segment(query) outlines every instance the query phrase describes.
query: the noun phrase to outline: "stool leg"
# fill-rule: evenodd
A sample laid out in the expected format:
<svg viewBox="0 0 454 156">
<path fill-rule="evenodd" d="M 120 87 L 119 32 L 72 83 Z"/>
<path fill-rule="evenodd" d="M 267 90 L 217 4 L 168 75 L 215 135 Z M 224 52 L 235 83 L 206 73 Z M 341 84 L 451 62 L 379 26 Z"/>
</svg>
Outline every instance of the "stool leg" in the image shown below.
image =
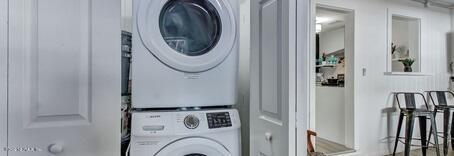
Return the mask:
<svg viewBox="0 0 454 156">
<path fill-rule="evenodd" d="M 439 144 L 438 140 L 438 136 L 437 131 L 436 122 L 433 116 L 430 117 L 431 122 L 431 126 L 434 132 L 433 135 L 434 135 L 434 139 L 437 155 L 438 156 L 440 156 Z"/>
<path fill-rule="evenodd" d="M 449 119 L 450 113 L 449 109 L 444 109 L 443 112 L 443 149 L 444 155 L 447 155 L 448 151 L 448 135 Z"/>
<path fill-rule="evenodd" d="M 402 123 L 404 115 L 401 113 L 400 114 L 398 123 L 397 127 L 398 125 L 397 132 L 395 142 L 393 154 L 393 156 L 395 156 L 396 151 L 399 140 L 401 128 L 402 128 Z"/>
<path fill-rule="evenodd" d="M 430 129 L 428 138 L 428 142 L 427 146 L 429 146 L 429 145 L 433 131 L 432 127 L 430 125 Z M 435 110 L 433 114 L 434 119 L 435 118 L 437 114 L 437 110 Z"/>
<path fill-rule="evenodd" d="M 454 111 L 451 118 L 451 128 L 450 132 L 451 136 L 451 146 L 454 151 Z"/>
<path fill-rule="evenodd" d="M 411 146 L 413 132 L 414 124 L 414 116 L 413 114 L 409 114 L 407 117 L 406 122 L 406 126 L 405 143 L 405 147 L 404 156 L 410 156 Z"/>
<path fill-rule="evenodd" d="M 427 144 L 428 141 L 425 139 L 427 139 L 426 134 L 427 136 L 427 117 L 423 116 L 419 117 L 419 118 L 421 138 L 422 151 L 422 155 L 425 156 L 426 156 L 428 147 Z"/>
</svg>

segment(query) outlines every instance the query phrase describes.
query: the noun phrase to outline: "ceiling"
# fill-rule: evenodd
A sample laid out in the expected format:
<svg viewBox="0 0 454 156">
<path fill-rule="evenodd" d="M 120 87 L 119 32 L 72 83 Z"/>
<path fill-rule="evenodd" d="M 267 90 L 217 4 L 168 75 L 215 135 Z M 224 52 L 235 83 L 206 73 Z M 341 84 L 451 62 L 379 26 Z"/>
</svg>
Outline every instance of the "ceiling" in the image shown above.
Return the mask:
<svg viewBox="0 0 454 156">
<path fill-rule="evenodd" d="M 432 1 L 437 1 L 447 3 L 454 4 L 454 0 L 434 0 Z"/>
<path fill-rule="evenodd" d="M 419 2 L 424 4 L 428 4 L 425 6 L 429 7 L 432 6 L 448 8 L 454 8 L 454 0 L 411 0 L 414 1 Z M 427 3 L 428 2 L 430 3 Z"/>
<path fill-rule="evenodd" d="M 344 12 L 336 10 L 329 9 L 325 8 L 317 7 L 316 12 L 316 23 L 322 25 L 322 29 L 321 32 L 327 31 L 339 28 L 345 26 L 345 22 L 344 22 L 347 16 L 348 15 Z"/>
</svg>

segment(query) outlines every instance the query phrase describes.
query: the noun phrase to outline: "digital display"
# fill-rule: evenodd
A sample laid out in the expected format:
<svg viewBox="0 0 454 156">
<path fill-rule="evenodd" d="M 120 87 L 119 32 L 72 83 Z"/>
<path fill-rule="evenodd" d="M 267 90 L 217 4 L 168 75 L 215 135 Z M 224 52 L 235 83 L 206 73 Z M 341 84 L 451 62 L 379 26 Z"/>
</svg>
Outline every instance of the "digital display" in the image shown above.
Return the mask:
<svg viewBox="0 0 454 156">
<path fill-rule="evenodd" d="M 232 124 L 229 112 L 218 112 L 214 113 L 208 113 L 206 114 L 207 116 L 208 125 L 209 129 L 220 128 L 227 127 L 231 127 L 232 125 Z"/>
</svg>

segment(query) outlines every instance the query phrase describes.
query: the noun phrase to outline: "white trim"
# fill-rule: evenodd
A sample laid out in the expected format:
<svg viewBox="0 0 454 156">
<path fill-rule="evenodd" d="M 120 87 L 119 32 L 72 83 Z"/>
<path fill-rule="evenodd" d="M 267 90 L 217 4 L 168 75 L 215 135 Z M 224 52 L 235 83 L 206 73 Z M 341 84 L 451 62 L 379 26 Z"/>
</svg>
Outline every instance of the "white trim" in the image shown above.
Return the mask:
<svg viewBox="0 0 454 156">
<path fill-rule="evenodd" d="M 298 75 L 297 69 L 298 65 L 297 56 L 298 52 L 297 47 L 297 36 L 298 31 L 297 26 L 297 5 L 298 0 L 288 0 L 288 16 L 288 47 L 288 77 L 287 76 L 288 82 L 288 98 L 289 96 L 288 106 L 282 107 L 289 110 L 288 118 L 289 118 L 288 122 L 289 128 L 288 133 L 289 139 L 288 137 L 289 145 L 295 144 L 293 146 L 289 146 L 289 150 L 288 154 L 291 156 L 297 156 L 297 149 L 300 148 L 297 143 L 297 138 L 298 134 L 297 129 L 297 109 L 298 103 L 297 99 L 298 95 L 297 92 L 298 84 L 297 73 Z"/>
<path fill-rule="evenodd" d="M 315 25 L 315 11 L 316 7 L 321 7 L 350 13 L 347 17 L 352 18 L 351 20 L 353 30 L 350 34 L 353 39 L 352 45 L 348 45 L 349 43 L 345 43 L 351 50 L 350 56 L 352 61 L 347 61 L 352 63 L 347 65 L 346 75 L 351 75 L 346 77 L 346 87 L 345 85 L 346 92 L 353 93 L 345 96 L 347 96 L 345 100 L 352 104 L 351 107 L 345 109 L 346 113 L 353 115 L 346 117 L 346 124 L 352 123 L 348 121 L 353 121 L 353 125 L 346 126 L 346 136 L 348 132 L 353 132 L 352 138 L 346 138 L 345 145 L 356 150 L 359 150 L 359 142 L 358 125 L 359 121 L 356 117 L 358 113 L 356 106 L 355 97 L 356 93 L 355 84 L 355 61 L 356 63 L 355 57 L 356 53 L 355 52 L 356 47 L 355 40 L 355 10 L 353 9 L 323 4 L 324 3 L 318 3 L 314 5 L 312 25 Z M 309 57 L 311 60 L 309 67 L 314 71 L 310 72 L 311 76 L 311 83 L 307 86 L 310 86 L 311 97 L 309 109 L 311 112 L 308 116 L 310 125 L 310 129 L 315 129 L 316 125 L 315 120 L 315 84 L 315 40 L 315 36 L 312 36 L 311 50 Z M 315 29 L 313 29 L 311 34 L 315 34 Z"/>
<path fill-rule="evenodd" d="M 423 17 L 419 13 L 408 11 L 404 9 L 398 8 L 399 9 L 388 8 L 387 11 L 387 51 L 386 55 L 387 61 L 386 72 L 389 73 L 393 73 L 392 70 L 392 61 L 393 61 L 391 53 L 392 33 L 392 17 L 395 16 L 407 18 L 412 18 L 417 19 L 419 23 L 419 27 L 418 50 L 418 59 L 417 57 L 419 71 L 417 72 L 421 72 L 423 71 L 422 52 L 422 47 L 423 49 L 422 43 L 423 33 L 422 35 L 423 23 Z"/>
<path fill-rule="evenodd" d="M 8 51 L 8 25 L 7 21 L 8 17 L 8 0 L 0 0 L 0 35 L 0 50 L 0 104 L 0 156 L 6 156 L 7 152 L 2 149 L 7 146 L 7 116 L 8 118 L 7 111 L 8 113 L 7 106 L 7 85 Z"/>
<path fill-rule="evenodd" d="M 315 83 L 311 83 L 315 78 L 311 72 L 315 72 L 315 68 L 311 68 L 311 64 L 315 64 L 315 60 L 311 59 L 311 52 L 314 47 L 309 45 L 315 42 L 312 32 L 315 32 L 315 28 L 312 24 L 312 21 L 316 21 L 313 15 L 315 14 L 315 0 L 310 0 L 306 1 L 297 1 L 297 15 L 296 26 L 297 30 L 296 39 L 296 84 L 296 113 L 297 111 L 296 118 L 297 118 L 296 129 L 297 142 L 296 155 L 299 156 L 305 156 L 307 153 L 307 145 L 306 130 L 310 128 L 309 121 L 310 111 L 309 106 L 310 102 L 314 97 L 311 91 L 311 86 L 315 87 Z"/>
<path fill-rule="evenodd" d="M 346 117 L 345 124 L 346 124 L 345 129 L 345 134 L 346 136 L 345 141 L 345 145 L 350 148 L 357 149 L 358 144 L 359 140 L 357 140 L 358 134 L 357 126 L 358 126 L 356 117 L 358 113 L 355 111 L 356 105 L 355 94 L 356 96 L 355 87 L 355 67 L 356 63 L 355 38 L 356 40 L 355 33 L 355 28 L 356 30 L 355 23 L 355 10 L 351 9 L 345 9 L 343 10 L 349 12 L 346 21 L 345 33 L 345 37 L 350 38 L 345 40 L 346 72 L 345 79 L 345 86 L 346 94 L 345 101 L 346 105 L 345 110 Z"/>
<path fill-rule="evenodd" d="M 393 76 L 431 76 L 434 74 L 432 73 L 416 72 L 384 72 L 384 75 Z"/>
</svg>

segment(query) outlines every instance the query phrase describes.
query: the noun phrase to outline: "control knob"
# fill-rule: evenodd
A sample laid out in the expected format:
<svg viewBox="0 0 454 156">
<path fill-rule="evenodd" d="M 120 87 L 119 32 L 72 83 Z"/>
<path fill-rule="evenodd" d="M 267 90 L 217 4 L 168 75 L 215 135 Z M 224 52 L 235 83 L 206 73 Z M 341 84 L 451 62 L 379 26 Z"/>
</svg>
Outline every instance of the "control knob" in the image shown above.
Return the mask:
<svg viewBox="0 0 454 156">
<path fill-rule="evenodd" d="M 199 119 L 194 115 L 189 115 L 184 118 L 184 122 L 185 126 L 189 129 L 194 129 L 198 127 L 199 125 Z"/>
</svg>

